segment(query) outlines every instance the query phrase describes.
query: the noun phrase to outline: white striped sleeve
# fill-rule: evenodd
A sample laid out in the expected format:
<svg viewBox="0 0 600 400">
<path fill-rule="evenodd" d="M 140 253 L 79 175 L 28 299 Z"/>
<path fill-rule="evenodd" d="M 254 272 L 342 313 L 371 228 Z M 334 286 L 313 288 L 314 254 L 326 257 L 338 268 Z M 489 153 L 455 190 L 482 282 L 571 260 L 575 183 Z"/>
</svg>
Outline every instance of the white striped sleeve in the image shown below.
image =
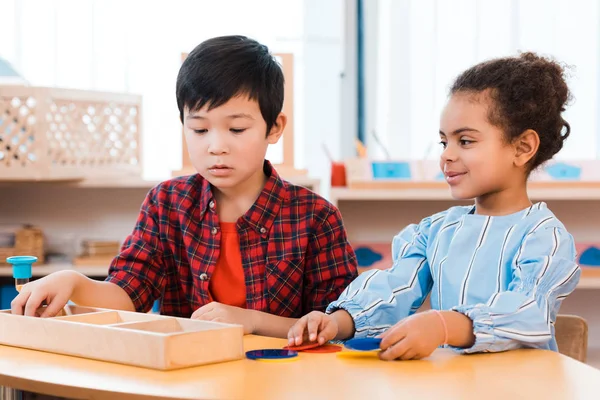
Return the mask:
<svg viewBox="0 0 600 400">
<path fill-rule="evenodd" d="M 476 339 L 474 345 L 467 349 L 455 349 L 461 353 L 494 352 L 526 347 L 535 348 L 551 348 L 548 344 L 553 338 L 553 324 L 562 302 L 575 288 L 579 280 L 581 271 L 575 262 L 576 254 L 573 238 L 563 227 L 545 226 L 534 231 L 524 240 L 517 253 L 513 275 L 507 291 L 495 294 L 487 304 L 467 305 L 458 306 L 452 309 L 467 315 L 473 322 L 474 334 Z"/>
<path fill-rule="evenodd" d="M 400 320 L 413 313 L 423 301 L 431 289 L 432 285 L 432 278 L 426 254 L 429 232 L 432 220 L 428 217 L 418 225 L 410 225 L 393 238 L 392 248 L 393 266 L 387 270 L 373 270 L 363 273 L 346 288 L 338 300 L 330 304 L 326 313 L 331 313 L 339 309 L 345 309 L 352 317 L 355 324 L 355 337 L 370 337 L 379 335 Z"/>
</svg>

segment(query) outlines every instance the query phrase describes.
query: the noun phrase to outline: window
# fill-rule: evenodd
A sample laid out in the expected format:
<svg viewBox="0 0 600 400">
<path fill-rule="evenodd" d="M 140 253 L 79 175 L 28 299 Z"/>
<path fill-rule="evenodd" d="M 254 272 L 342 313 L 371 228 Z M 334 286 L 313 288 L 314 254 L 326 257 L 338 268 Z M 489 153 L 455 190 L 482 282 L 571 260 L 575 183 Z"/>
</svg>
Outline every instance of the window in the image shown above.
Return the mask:
<svg viewBox="0 0 600 400">
<path fill-rule="evenodd" d="M 371 132 L 375 131 L 393 158 L 435 158 L 439 153 L 433 145 L 438 141 L 439 117 L 446 100 L 449 86 L 459 73 L 474 64 L 489 58 L 515 54 L 519 51 L 532 51 L 551 56 L 573 67 L 569 83 L 574 99 L 564 115 L 573 132 L 556 158 L 569 159 L 596 159 L 600 153 L 600 123 L 598 117 L 600 82 L 599 41 L 600 7 L 596 1 L 539 0 L 486 1 L 482 0 L 378 0 L 365 2 L 365 45 L 366 131 L 367 143 L 372 156 L 383 156 L 383 152 L 373 140 Z"/>
</svg>

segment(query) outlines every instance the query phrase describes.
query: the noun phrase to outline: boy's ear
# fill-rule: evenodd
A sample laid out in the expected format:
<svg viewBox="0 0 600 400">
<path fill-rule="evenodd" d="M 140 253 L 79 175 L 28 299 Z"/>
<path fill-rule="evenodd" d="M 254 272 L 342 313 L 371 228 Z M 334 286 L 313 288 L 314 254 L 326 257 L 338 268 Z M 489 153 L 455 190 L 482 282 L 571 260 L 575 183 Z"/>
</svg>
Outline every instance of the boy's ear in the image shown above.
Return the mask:
<svg viewBox="0 0 600 400">
<path fill-rule="evenodd" d="M 282 135 L 286 125 L 287 121 L 287 117 L 284 113 L 280 113 L 278 116 L 267 137 L 268 144 L 276 144 L 279 140 Z"/>
<path fill-rule="evenodd" d="M 535 130 L 529 129 L 525 131 L 512 142 L 515 148 L 515 158 L 514 162 L 516 166 L 520 167 L 525 166 L 528 162 L 532 160 L 539 149 L 540 141 L 538 133 Z"/>
</svg>

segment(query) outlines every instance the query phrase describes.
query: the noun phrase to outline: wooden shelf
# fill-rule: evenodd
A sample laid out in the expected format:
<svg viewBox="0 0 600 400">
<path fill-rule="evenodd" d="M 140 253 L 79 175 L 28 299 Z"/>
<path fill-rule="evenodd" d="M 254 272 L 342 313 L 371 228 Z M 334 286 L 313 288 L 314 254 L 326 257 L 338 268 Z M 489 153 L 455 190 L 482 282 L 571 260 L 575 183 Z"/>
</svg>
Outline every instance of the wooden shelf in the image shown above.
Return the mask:
<svg viewBox="0 0 600 400">
<path fill-rule="evenodd" d="M 581 278 L 578 286 L 576 287 L 579 289 L 596 289 L 600 288 L 600 268 L 594 267 L 582 267 L 582 273 Z"/>
<path fill-rule="evenodd" d="M 441 200 L 454 201 L 450 194 L 448 186 L 445 182 L 417 182 L 413 181 L 401 182 L 382 182 L 363 182 L 359 185 L 355 182 L 352 188 L 332 188 L 330 198 L 334 204 L 341 200 L 401 200 L 405 201 L 412 200 Z M 534 200 L 568 200 L 572 201 L 587 200 L 600 200 L 600 182 L 566 182 L 533 182 L 529 184 L 529 197 Z"/>
<path fill-rule="evenodd" d="M 32 266 L 32 273 L 34 277 L 42 277 L 54 272 L 65 270 L 72 270 L 80 272 L 86 276 L 97 277 L 106 276 L 108 273 L 109 266 L 88 266 L 76 267 L 71 264 L 65 263 L 56 264 L 36 265 Z M 1 265 L 0 268 L 0 277 L 12 277 L 12 270 L 10 266 Z"/>
<path fill-rule="evenodd" d="M 149 190 L 163 181 L 157 180 L 146 180 L 136 177 L 123 177 L 118 179 L 110 178 L 90 178 L 80 181 L 67 181 L 63 180 L 49 181 L 4 181 L 0 180 L 0 187 L 30 186 L 31 184 L 42 185 L 64 185 L 68 187 L 79 188 L 117 189 L 138 189 Z M 304 186 L 318 193 L 320 188 L 320 180 L 316 178 L 312 178 L 305 176 L 292 176 L 288 177 L 282 176 L 282 178 L 296 185 Z"/>
<path fill-rule="evenodd" d="M 125 176 L 117 179 L 111 178 L 89 178 L 82 180 L 24 180 L 20 181 L 16 180 L 0 180 L 0 187 L 13 187 L 37 185 L 41 187 L 48 186 L 64 186 L 74 188 L 82 188 L 131 189 L 143 189 L 148 190 L 161 182 L 156 180 L 147 180 L 137 177 L 129 177 Z"/>
<path fill-rule="evenodd" d="M 600 289 L 600 277 L 583 277 L 583 275 L 577 287 L 577 289 Z"/>
<path fill-rule="evenodd" d="M 148 190 L 162 182 L 161 181 L 145 180 L 138 178 L 127 178 L 116 180 L 98 179 L 90 179 L 80 182 L 69 184 L 73 186 L 84 188 L 104 188 L 108 189 L 113 188 L 120 188 L 143 189 Z M 320 180 L 315 178 L 311 178 L 307 176 L 282 176 L 282 178 L 296 185 L 304 186 L 318 193 L 319 192 Z"/>
<path fill-rule="evenodd" d="M 64 270 L 72 270 L 77 271 L 87 276 L 94 277 L 102 277 L 108 275 L 108 266 L 87 266 L 77 267 L 67 263 L 62 264 L 53 264 L 34 266 L 32 270 L 34 277 L 42 277 L 52 273 Z M 577 289 L 600 289 L 600 268 L 593 268 L 585 267 L 582 271 L 582 275 Z M 12 269 L 8 266 L 0 266 L 0 277 L 12 277 Z M 361 268 L 360 273 L 368 270 Z"/>
<path fill-rule="evenodd" d="M 381 190 L 385 189 L 392 190 L 419 189 L 448 189 L 448 184 L 443 181 L 428 181 L 406 180 L 358 180 L 350 181 L 348 188 L 352 189 L 367 190 Z M 530 181 L 528 184 L 529 189 L 570 189 L 600 189 L 600 181 L 588 181 L 565 180 L 561 181 Z"/>
<path fill-rule="evenodd" d="M 113 188 L 134 189 L 143 189 L 148 190 L 162 182 L 158 180 L 147 180 L 137 177 L 124 177 L 117 179 L 97 178 L 84 180 L 80 182 L 72 183 L 71 186 L 83 188 L 100 188 L 109 189 Z"/>
</svg>

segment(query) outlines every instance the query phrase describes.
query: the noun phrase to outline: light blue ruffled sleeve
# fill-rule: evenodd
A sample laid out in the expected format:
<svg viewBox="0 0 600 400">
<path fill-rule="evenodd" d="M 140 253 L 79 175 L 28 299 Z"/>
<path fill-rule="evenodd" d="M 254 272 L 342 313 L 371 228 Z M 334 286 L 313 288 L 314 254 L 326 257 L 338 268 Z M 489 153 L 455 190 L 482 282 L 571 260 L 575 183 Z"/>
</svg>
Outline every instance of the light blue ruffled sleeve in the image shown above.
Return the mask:
<svg viewBox="0 0 600 400">
<path fill-rule="evenodd" d="M 352 317 L 355 324 L 355 337 L 370 337 L 377 336 L 402 319 L 413 313 L 421 306 L 432 287 L 432 278 L 426 255 L 428 241 L 431 224 L 431 217 L 425 219 L 418 225 L 410 225 L 393 238 L 392 250 L 393 266 L 387 270 L 371 270 L 363 273 L 346 288 L 338 300 L 329 305 L 326 312 L 331 313 L 339 309 L 345 309 Z"/>
<path fill-rule="evenodd" d="M 477 304 L 454 307 L 453 310 L 460 312 L 469 317 L 473 322 L 475 342 L 472 347 L 465 349 L 454 349 L 461 353 L 494 352 L 526 347 L 535 348 L 543 348 L 555 350 L 554 333 L 553 325 L 562 302 L 575 288 L 579 280 L 581 272 L 579 267 L 575 262 L 576 254 L 573 237 L 562 227 L 547 227 L 533 233 L 523 241 L 514 261 L 514 270 L 512 280 L 507 291 L 495 294 L 486 304 Z"/>
</svg>

